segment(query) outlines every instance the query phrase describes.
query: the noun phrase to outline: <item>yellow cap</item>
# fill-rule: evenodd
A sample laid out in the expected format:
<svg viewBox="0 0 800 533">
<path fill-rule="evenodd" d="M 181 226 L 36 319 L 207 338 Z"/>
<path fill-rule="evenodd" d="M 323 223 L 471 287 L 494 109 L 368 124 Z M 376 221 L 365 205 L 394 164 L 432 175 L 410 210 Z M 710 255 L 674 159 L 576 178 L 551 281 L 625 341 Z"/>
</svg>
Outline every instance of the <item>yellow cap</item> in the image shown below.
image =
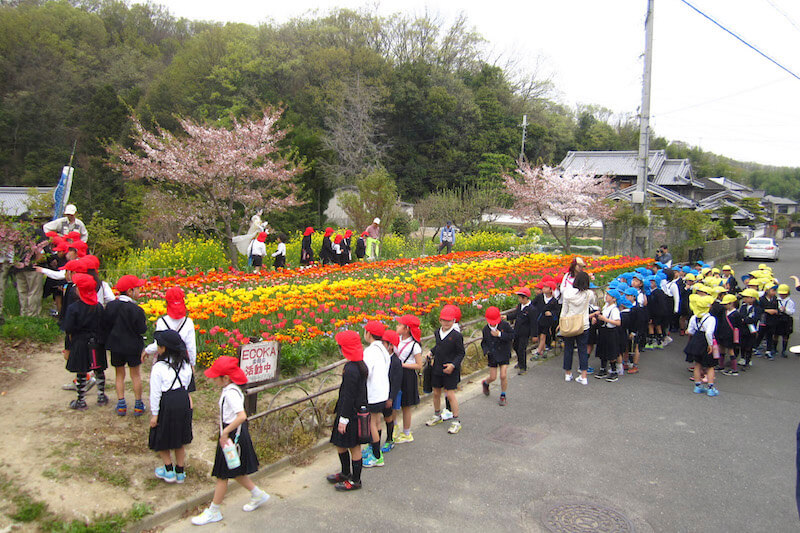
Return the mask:
<svg viewBox="0 0 800 533">
<path fill-rule="evenodd" d="M 695 275 L 691 273 L 687 273 L 684 277 L 684 280 L 689 281 L 695 281 Z"/>
<path fill-rule="evenodd" d="M 749 297 L 758 299 L 759 297 L 758 291 L 754 290 L 756 289 L 747 288 L 740 292 L 740 295 L 744 297 Z"/>
<path fill-rule="evenodd" d="M 694 315 L 700 317 L 708 313 L 710 307 L 714 301 L 714 296 L 693 294 L 689 296 L 689 305 Z"/>
<path fill-rule="evenodd" d="M 732 271 L 732 269 L 730 265 L 724 265 L 722 268 L 723 271 L 729 270 L 727 271 Z"/>
<path fill-rule="evenodd" d="M 707 267 L 706 267 L 701 270 L 701 275 L 704 277 L 710 273 L 711 271 L 711 269 Z"/>
<path fill-rule="evenodd" d="M 696 284 L 692 286 L 693 291 L 696 292 L 702 292 L 707 294 L 711 294 L 711 289 L 705 285 L 701 283 L 696 283 Z"/>
<path fill-rule="evenodd" d="M 720 270 L 717 268 L 712 268 L 711 271 L 712 274 L 720 274 Z"/>
<path fill-rule="evenodd" d="M 722 302 L 722 304 L 726 305 L 730 303 L 736 303 L 737 299 L 736 295 L 731 294 L 727 294 L 723 297 Z"/>
<path fill-rule="evenodd" d="M 716 294 L 717 295 L 728 291 L 727 290 L 724 286 L 716 285 L 718 286 L 711 287 L 712 294 Z"/>
<path fill-rule="evenodd" d="M 778 294 L 781 294 L 786 295 L 790 293 L 790 289 L 788 285 L 786 284 L 780 284 L 777 290 Z"/>
<path fill-rule="evenodd" d="M 769 267 L 767 265 L 762 263 L 763 264 L 759 264 L 758 267 L 759 270 L 765 270 Z"/>
</svg>

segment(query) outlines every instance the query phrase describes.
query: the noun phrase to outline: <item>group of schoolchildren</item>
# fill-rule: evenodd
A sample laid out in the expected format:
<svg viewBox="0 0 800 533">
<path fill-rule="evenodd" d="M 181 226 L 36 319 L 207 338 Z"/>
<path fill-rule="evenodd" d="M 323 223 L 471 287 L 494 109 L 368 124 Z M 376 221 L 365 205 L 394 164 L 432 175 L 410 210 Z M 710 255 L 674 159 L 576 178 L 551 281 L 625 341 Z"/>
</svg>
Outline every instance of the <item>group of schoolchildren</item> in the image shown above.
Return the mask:
<svg viewBox="0 0 800 533">
<path fill-rule="evenodd" d="M 333 228 L 327 227 L 324 232 L 322 243 L 319 253 L 319 262 L 324 266 L 333 264 L 344 265 L 351 263 L 355 260 L 362 260 L 366 255 L 366 243 L 367 231 L 363 232 L 356 240 L 355 251 L 352 247 L 353 232 L 348 229 L 342 234 L 334 234 Z M 311 236 L 315 231 L 313 227 L 306 227 L 301 243 L 300 266 L 307 266 L 316 260 L 312 247 Z"/>
</svg>

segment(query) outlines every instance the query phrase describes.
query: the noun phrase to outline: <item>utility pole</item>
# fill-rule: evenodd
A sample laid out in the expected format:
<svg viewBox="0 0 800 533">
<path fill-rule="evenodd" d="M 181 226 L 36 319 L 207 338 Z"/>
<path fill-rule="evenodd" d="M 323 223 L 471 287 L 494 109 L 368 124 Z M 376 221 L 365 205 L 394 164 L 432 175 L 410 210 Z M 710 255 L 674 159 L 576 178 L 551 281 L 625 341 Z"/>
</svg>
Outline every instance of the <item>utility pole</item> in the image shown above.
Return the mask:
<svg viewBox="0 0 800 533">
<path fill-rule="evenodd" d="M 642 92 L 642 100 L 640 110 L 640 135 L 637 164 L 638 168 L 636 190 L 632 196 L 635 213 L 644 214 L 647 207 L 647 189 L 649 141 L 650 100 L 652 65 L 654 0 L 647 0 L 647 12 L 645 22 L 645 47 Z"/>
<path fill-rule="evenodd" d="M 521 126 L 523 128 L 522 135 L 521 149 L 519 159 L 521 162 L 524 158 L 524 152 L 526 139 L 527 119 L 527 114 L 523 115 L 523 120 Z"/>
</svg>

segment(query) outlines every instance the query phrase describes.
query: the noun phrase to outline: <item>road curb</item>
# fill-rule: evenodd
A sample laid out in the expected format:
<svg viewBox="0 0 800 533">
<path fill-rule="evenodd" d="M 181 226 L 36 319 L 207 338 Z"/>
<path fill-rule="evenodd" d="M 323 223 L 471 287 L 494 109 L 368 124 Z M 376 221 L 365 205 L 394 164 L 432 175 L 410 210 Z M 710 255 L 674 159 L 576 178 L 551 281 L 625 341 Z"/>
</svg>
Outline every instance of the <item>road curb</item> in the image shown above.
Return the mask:
<svg viewBox="0 0 800 533">
<path fill-rule="evenodd" d="M 177 503 L 163 510 L 157 512 L 125 528 L 124 531 L 130 533 L 138 533 L 162 526 L 181 518 L 187 511 L 204 504 L 208 502 L 213 498 L 214 490 L 210 489 L 201 492 L 194 496 Z M 313 446 L 294 455 L 285 457 L 260 469 L 250 477 L 254 482 L 258 480 L 292 465 L 293 461 L 302 460 L 319 453 L 330 447 L 329 438 L 322 438 Z M 488 368 L 482 368 L 462 378 L 462 381 L 473 381 L 488 374 Z M 228 493 L 238 490 L 244 490 L 239 484 L 229 484 Z M 544 363 L 552 358 L 533 361 L 530 366 L 534 366 Z M 420 406 L 422 401 L 430 398 L 432 393 L 420 394 Z"/>
</svg>

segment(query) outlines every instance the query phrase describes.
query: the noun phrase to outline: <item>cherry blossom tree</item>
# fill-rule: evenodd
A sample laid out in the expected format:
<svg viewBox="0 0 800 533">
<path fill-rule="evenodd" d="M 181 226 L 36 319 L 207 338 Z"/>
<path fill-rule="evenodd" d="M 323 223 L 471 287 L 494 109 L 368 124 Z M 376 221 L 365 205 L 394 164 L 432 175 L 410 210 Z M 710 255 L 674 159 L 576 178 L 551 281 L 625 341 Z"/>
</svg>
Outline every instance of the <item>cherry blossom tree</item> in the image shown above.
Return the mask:
<svg viewBox="0 0 800 533">
<path fill-rule="evenodd" d="M 613 214 L 613 206 L 605 199 L 614 189 L 610 179 L 606 176 L 598 177 L 592 174 L 563 172 L 555 168 L 545 166 L 535 167 L 524 161 L 520 161 L 516 170 L 517 176 L 504 175 L 506 189 L 514 199 L 514 208 L 511 213 L 533 223 L 543 223 L 567 254 L 571 253 L 569 240 L 577 228 L 587 226 L 594 221 L 609 219 Z"/>
<path fill-rule="evenodd" d="M 303 171 L 279 153 L 278 143 L 285 137 L 287 131 L 277 128 L 276 124 L 282 112 L 268 107 L 259 120 L 238 120 L 231 116 L 232 128 L 207 125 L 186 118 L 178 121 L 187 135 L 177 136 L 159 126 L 154 133 L 145 129 L 137 118 L 131 117 L 134 129 L 134 152 L 115 143 L 106 149 L 114 157 L 109 165 L 129 179 L 142 180 L 158 184 L 160 193 L 164 199 L 162 215 L 172 215 L 175 224 L 212 230 L 227 241 L 229 258 L 237 266 L 238 253 L 232 240 L 246 214 L 262 209 L 267 213 L 299 205 L 294 178 Z"/>
</svg>

